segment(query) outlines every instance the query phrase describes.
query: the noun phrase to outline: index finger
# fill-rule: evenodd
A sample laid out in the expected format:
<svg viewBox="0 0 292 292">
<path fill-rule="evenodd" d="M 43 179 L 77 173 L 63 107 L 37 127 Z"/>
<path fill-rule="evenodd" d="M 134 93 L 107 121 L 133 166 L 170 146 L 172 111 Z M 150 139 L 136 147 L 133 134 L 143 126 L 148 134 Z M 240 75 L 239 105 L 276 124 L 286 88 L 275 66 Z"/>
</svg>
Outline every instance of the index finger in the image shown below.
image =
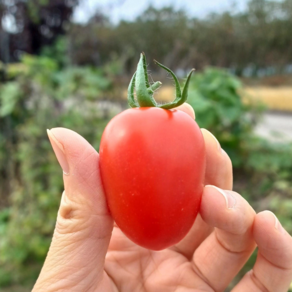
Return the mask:
<svg viewBox="0 0 292 292">
<path fill-rule="evenodd" d="M 204 138 L 206 150 L 206 169 L 204 185 L 214 185 L 220 188 L 227 190 L 232 190 L 233 182 L 232 164 L 230 159 L 227 153 L 221 148 L 220 144 L 216 138 L 212 133 L 205 129 L 201 129 Z M 183 111 L 195 120 L 195 114 L 194 110 L 190 104 L 185 103 L 175 109 Z"/>
<path fill-rule="evenodd" d="M 205 185 L 214 185 L 220 188 L 228 190 L 232 190 L 232 181 L 233 177 L 232 172 L 232 166 L 231 161 L 226 152 L 222 150 L 220 145 L 216 138 L 208 131 L 204 129 L 201 129 L 204 138 L 206 151 L 206 172 L 204 182 Z M 207 237 L 212 231 L 213 227 L 208 225 L 201 217 L 199 213 L 196 220 L 191 229 L 185 238 L 180 242 L 173 247 L 173 249 L 187 257 L 190 260 L 193 254 L 196 249 Z M 192 107 L 189 104 L 185 103 L 176 109 L 178 109 L 183 111 L 189 115 L 193 118 L 195 118 L 195 114 Z"/>
</svg>

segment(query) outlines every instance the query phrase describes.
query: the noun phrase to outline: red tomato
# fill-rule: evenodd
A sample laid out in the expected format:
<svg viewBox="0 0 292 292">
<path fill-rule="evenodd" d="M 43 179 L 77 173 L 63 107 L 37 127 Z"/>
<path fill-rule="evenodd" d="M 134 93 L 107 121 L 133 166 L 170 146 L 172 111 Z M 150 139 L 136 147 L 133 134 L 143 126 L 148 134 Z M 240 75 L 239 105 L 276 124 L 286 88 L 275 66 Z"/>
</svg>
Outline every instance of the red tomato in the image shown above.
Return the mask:
<svg viewBox="0 0 292 292">
<path fill-rule="evenodd" d="M 107 126 L 102 136 L 100 150 L 100 166 L 102 180 L 110 211 L 115 221 L 122 231 L 134 242 L 143 247 L 154 250 L 160 250 L 178 243 L 188 232 L 192 226 L 198 213 L 203 189 L 203 183 L 205 168 L 205 148 L 202 133 L 196 122 L 187 114 L 179 110 L 168 110 L 152 107 L 129 109 L 114 117 Z"/>
</svg>

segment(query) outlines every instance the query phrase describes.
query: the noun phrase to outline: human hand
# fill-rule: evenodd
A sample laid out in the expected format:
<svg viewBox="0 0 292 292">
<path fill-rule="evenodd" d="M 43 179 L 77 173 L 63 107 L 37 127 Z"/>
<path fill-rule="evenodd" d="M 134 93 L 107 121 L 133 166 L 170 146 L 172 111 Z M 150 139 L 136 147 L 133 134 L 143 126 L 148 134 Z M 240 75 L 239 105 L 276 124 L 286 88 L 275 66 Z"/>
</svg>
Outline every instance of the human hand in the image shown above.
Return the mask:
<svg viewBox="0 0 292 292">
<path fill-rule="evenodd" d="M 206 130 L 202 130 L 206 145 L 207 163 L 205 183 L 200 212 L 191 230 L 183 240 L 174 246 L 161 251 L 152 251 L 138 246 L 129 240 L 114 223 L 107 207 L 99 172 L 99 155 L 86 140 L 73 131 L 61 128 L 53 128 L 48 134 L 57 157 L 64 172 L 63 176 L 65 189 L 61 201 L 56 226 L 48 255 L 33 291 L 100 291 L 104 292 L 119 291 L 224 291 L 248 259 L 257 245 L 259 253 L 254 268 L 234 287 L 233 292 L 254 291 L 273 291 L 278 292 L 287 291 L 292 277 L 292 239 L 272 213 L 267 211 L 256 214 L 250 205 L 238 194 L 232 191 L 232 170 L 231 161 L 212 134 Z M 185 104 L 179 108 L 194 117 L 194 112 Z"/>
</svg>

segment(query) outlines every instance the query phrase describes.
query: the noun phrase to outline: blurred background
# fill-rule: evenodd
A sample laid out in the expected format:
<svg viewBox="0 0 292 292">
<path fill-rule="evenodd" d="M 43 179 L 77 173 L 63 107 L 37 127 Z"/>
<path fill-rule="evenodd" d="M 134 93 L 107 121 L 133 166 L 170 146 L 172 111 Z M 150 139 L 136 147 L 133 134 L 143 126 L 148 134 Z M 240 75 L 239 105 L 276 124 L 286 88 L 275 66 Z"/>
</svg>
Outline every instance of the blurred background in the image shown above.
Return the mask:
<svg viewBox="0 0 292 292">
<path fill-rule="evenodd" d="M 288 231 L 292 233 L 292 32 L 292 0 L 204 0 L 164 1 L 152 0 L 124 0 L 0 0 L 0 290 L 7 292 L 21 292 L 30 291 L 43 263 L 50 243 L 62 190 L 62 173 L 47 138 L 46 129 L 58 126 L 67 127 L 81 134 L 98 150 L 100 138 L 104 128 L 111 117 L 127 108 L 126 95 L 127 86 L 134 71 L 141 51 L 146 53 L 151 80 L 162 80 L 163 85 L 156 95 L 157 100 L 163 103 L 174 98 L 173 82 L 166 74 L 153 65 L 153 57 L 172 69 L 181 79 L 182 84 L 189 70 L 194 67 L 196 71 L 191 83 L 188 102 L 194 107 L 198 124 L 214 133 L 233 161 L 234 169 L 234 189 L 243 195 L 257 211 L 268 209 L 275 213 Z M 256 252 L 231 286 L 250 268 L 255 260 Z"/>
</svg>

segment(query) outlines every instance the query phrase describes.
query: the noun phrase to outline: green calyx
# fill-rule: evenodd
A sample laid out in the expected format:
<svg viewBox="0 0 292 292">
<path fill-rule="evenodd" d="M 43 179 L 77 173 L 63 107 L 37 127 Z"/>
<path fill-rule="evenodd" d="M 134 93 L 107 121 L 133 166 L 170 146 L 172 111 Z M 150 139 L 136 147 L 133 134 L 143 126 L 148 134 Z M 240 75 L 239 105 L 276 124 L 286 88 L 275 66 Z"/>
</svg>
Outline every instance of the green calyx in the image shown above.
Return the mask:
<svg viewBox="0 0 292 292">
<path fill-rule="evenodd" d="M 138 107 L 156 107 L 164 109 L 171 109 L 177 107 L 187 101 L 188 89 L 190 78 L 195 69 L 191 70 L 187 77 L 186 82 L 182 90 L 181 90 L 179 82 L 175 74 L 168 68 L 161 64 L 155 60 L 154 62 L 169 73 L 170 73 L 175 82 L 176 92 L 176 98 L 172 102 L 160 105 L 157 104 L 153 97 L 154 92 L 160 87 L 162 83 L 158 81 L 150 85 L 147 72 L 146 57 L 142 52 L 137 68 L 137 70 L 134 74 L 130 82 L 128 89 L 128 101 L 129 105 L 133 108 Z M 135 100 L 134 93 L 135 88 L 136 90 L 136 98 Z"/>
</svg>

